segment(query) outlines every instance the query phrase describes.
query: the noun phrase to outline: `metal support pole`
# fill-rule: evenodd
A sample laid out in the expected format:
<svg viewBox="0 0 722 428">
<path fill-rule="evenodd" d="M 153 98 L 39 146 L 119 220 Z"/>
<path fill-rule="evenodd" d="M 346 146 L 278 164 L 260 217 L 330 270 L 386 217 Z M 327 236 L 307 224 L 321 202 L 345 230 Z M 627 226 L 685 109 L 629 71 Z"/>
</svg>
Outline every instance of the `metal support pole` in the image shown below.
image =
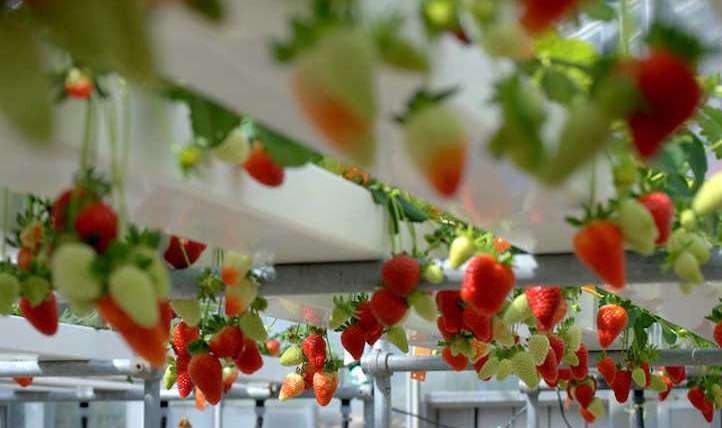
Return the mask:
<svg viewBox="0 0 722 428">
<path fill-rule="evenodd" d="M 378 373 L 374 375 L 374 428 L 390 428 L 391 408 L 391 392 L 390 373 L 386 372 L 387 373 Z"/>
<path fill-rule="evenodd" d="M 644 389 L 633 388 L 633 400 L 635 407 L 635 412 L 636 428 L 644 428 L 644 402 L 645 404 Z"/>
<path fill-rule="evenodd" d="M 215 406 L 214 407 L 214 416 L 213 427 L 216 428 L 222 428 L 222 413 L 223 401 L 221 401 Z"/>
<path fill-rule="evenodd" d="M 162 400 L 161 403 L 161 428 L 167 428 L 168 420 L 168 404 L 169 404 L 167 400 Z"/>
<path fill-rule="evenodd" d="M 256 400 L 255 410 L 256 418 L 256 428 L 262 428 L 263 426 L 266 407 L 265 409 L 265 400 Z"/>
<path fill-rule="evenodd" d="M 538 411 L 539 393 L 539 389 L 529 390 L 524 384 L 521 389 L 525 396 L 526 406 L 526 414 L 527 428 L 539 428 L 540 424 L 540 420 Z"/>
<path fill-rule="evenodd" d="M 159 379 L 155 378 L 156 379 L 146 379 L 144 382 L 144 428 L 155 428 L 160 426 L 160 414 L 161 410 L 160 391 L 160 384 Z"/>
<path fill-rule="evenodd" d="M 363 399 L 363 412 L 364 428 L 374 428 L 374 401 L 373 396 Z"/>
<path fill-rule="evenodd" d="M 350 399 L 341 399 L 341 408 L 342 428 L 349 428 L 350 423 L 351 419 L 351 403 Z"/>
<path fill-rule="evenodd" d="M 80 402 L 79 405 L 79 414 L 81 421 L 81 427 L 84 428 L 88 428 L 89 418 L 89 403 L 87 402 Z"/>
</svg>

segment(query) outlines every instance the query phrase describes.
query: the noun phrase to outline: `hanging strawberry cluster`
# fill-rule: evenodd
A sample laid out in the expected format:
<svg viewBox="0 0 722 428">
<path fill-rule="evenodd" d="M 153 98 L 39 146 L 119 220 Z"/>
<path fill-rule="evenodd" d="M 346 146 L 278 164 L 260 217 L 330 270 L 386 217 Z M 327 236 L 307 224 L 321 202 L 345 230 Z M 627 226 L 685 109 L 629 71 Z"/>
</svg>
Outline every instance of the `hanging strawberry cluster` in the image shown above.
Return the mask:
<svg viewBox="0 0 722 428">
<path fill-rule="evenodd" d="M 720 376 L 721 372 L 719 367 L 708 367 L 703 375 L 689 380 L 687 384 L 688 388 L 687 398 L 692 406 L 700 412 L 709 424 L 713 421 L 715 411 L 722 409 L 722 388 L 720 385 Z"/>
<path fill-rule="evenodd" d="M 334 308 L 329 320 L 329 328 L 341 333 L 341 343 L 345 350 L 351 355 L 354 360 L 360 360 L 366 345 L 373 346 L 384 333 L 385 328 L 373 315 L 368 297 L 365 293 L 359 293 L 346 299 L 341 296 L 334 297 Z M 397 342 L 397 347 L 401 348 Z"/>
<path fill-rule="evenodd" d="M 285 377 L 280 390 L 279 399 L 283 401 L 296 397 L 305 391 L 312 389 L 319 405 L 324 406 L 329 404 L 338 386 L 338 370 L 343 363 L 335 357 L 327 338 L 326 329 L 310 326 L 296 326 L 291 328 L 284 333 L 284 339 L 290 344 L 283 352 L 280 358 L 281 365 L 289 367 L 297 366 L 296 370 Z"/>
</svg>

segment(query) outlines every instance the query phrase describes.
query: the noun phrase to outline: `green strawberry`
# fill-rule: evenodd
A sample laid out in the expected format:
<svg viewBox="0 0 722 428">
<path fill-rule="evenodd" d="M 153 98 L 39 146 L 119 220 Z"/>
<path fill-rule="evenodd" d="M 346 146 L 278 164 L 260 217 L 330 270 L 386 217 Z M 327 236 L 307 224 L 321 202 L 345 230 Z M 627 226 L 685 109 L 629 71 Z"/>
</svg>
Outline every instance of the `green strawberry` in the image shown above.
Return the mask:
<svg viewBox="0 0 722 428">
<path fill-rule="evenodd" d="M 302 364 L 304 360 L 304 356 L 303 352 L 300 347 L 296 345 L 292 345 L 284 351 L 280 358 L 280 364 L 284 366 L 296 366 Z"/>
<path fill-rule="evenodd" d="M 682 211 L 680 215 L 680 223 L 682 227 L 685 231 L 692 232 L 696 230 L 697 226 L 697 221 L 696 216 L 693 210 L 687 209 Z"/>
<path fill-rule="evenodd" d="M 530 353 L 524 352 L 518 352 L 511 358 L 511 362 L 513 373 L 526 384 L 528 388 L 533 389 L 537 387 L 539 383 L 539 379 L 534 358 Z"/>
<path fill-rule="evenodd" d="M 233 165 L 242 165 L 248 157 L 250 150 L 250 144 L 244 132 L 240 128 L 236 128 L 229 132 L 225 139 L 218 145 L 212 148 L 213 154 L 219 159 Z"/>
<path fill-rule="evenodd" d="M 30 301 L 31 306 L 36 306 L 46 300 L 51 290 L 51 285 L 47 279 L 33 275 L 24 280 L 21 285 L 21 294 Z"/>
<path fill-rule="evenodd" d="M 578 350 L 582 343 L 583 338 L 581 329 L 577 325 L 572 325 L 561 333 L 561 338 L 565 344 L 565 348 L 572 352 L 576 352 Z"/>
<path fill-rule="evenodd" d="M 637 367 L 632 370 L 632 378 L 636 385 L 642 388 L 645 388 L 646 382 L 646 376 L 643 369 L 641 367 Z"/>
<path fill-rule="evenodd" d="M 529 318 L 533 315 L 531 309 L 528 304 L 526 293 L 522 293 L 513 300 L 504 313 L 503 318 L 504 323 L 510 325 L 521 322 Z"/>
<path fill-rule="evenodd" d="M 601 399 L 596 396 L 589 405 L 587 409 L 594 417 L 598 419 L 605 414 L 605 406 Z"/>
<path fill-rule="evenodd" d="M 150 264 L 145 268 L 152 281 L 157 299 L 164 299 L 168 297 L 171 289 L 171 284 L 170 275 L 166 263 L 154 249 L 146 247 L 138 247 L 135 252 L 145 258 L 150 259 Z"/>
<path fill-rule="evenodd" d="M 719 409 L 722 408 L 722 386 L 721 388 L 719 384 L 713 384 L 711 388 L 712 397 L 715 404 L 715 408 Z"/>
<path fill-rule="evenodd" d="M 625 189 L 635 184 L 639 177 L 638 167 L 633 156 L 629 155 L 630 156 L 624 156 L 618 163 L 614 165 L 613 170 L 614 183 L 617 188 Z"/>
<path fill-rule="evenodd" d="M 407 338 L 406 334 L 403 328 L 396 326 L 389 328 L 386 332 L 386 339 L 391 343 L 397 347 L 402 353 L 408 353 L 409 349 Z"/>
<path fill-rule="evenodd" d="M 659 234 L 655 221 L 648 209 L 635 199 L 627 199 L 620 204 L 618 215 L 618 223 L 622 232 L 625 243 L 633 250 L 643 255 L 650 255 L 654 252 L 655 244 Z"/>
<path fill-rule="evenodd" d="M 478 376 L 481 379 L 485 379 L 496 375 L 498 369 L 500 365 L 500 362 L 498 358 L 492 355 L 484 364 L 479 371 Z"/>
<path fill-rule="evenodd" d="M 653 374 L 650 378 L 650 388 L 657 392 L 662 392 L 666 391 L 667 387 L 662 378 L 663 377 Z"/>
<path fill-rule="evenodd" d="M 493 339 L 500 343 L 501 345 L 506 346 L 514 346 L 514 339 L 513 334 L 509 327 L 498 317 L 493 317 Z"/>
<path fill-rule="evenodd" d="M 50 265 L 52 272 L 53 284 L 69 301 L 80 302 L 92 302 L 102 295 L 102 286 L 92 272 L 92 265 L 97 256 L 94 248 L 86 244 L 78 242 L 68 242 L 60 246 L 53 254 Z"/>
<path fill-rule="evenodd" d="M 532 357 L 535 365 L 541 365 L 545 360 L 549 351 L 550 345 L 549 339 L 546 336 L 537 334 L 530 337 L 528 341 L 528 350 Z"/>
<path fill-rule="evenodd" d="M 197 326 L 201 318 L 201 309 L 199 301 L 196 299 L 173 299 L 170 303 L 172 308 L 181 319 L 187 324 L 192 327 Z"/>
<path fill-rule="evenodd" d="M 167 366 L 163 376 L 163 384 L 166 390 L 170 390 L 176 382 L 177 376 L 177 370 L 175 364 L 171 364 Z"/>
<path fill-rule="evenodd" d="M 13 305 L 18 299 L 20 291 L 20 286 L 19 282 L 15 276 L 6 272 L 2 272 L 0 275 L 0 315 L 9 315 L 12 311 Z"/>
<path fill-rule="evenodd" d="M 267 337 L 267 332 L 263 323 L 260 317 L 257 313 L 249 310 L 242 314 L 239 320 L 239 325 L 245 336 L 246 336 L 256 341 L 264 341 Z"/>
<path fill-rule="evenodd" d="M 699 284 L 703 282 L 704 278 L 701 272 L 698 260 L 694 256 L 691 251 L 682 251 L 676 258 L 673 265 L 673 269 L 676 275 L 683 281 L 688 284 Z"/>
<path fill-rule="evenodd" d="M 696 233 L 688 232 L 684 229 L 677 229 L 671 234 L 667 243 L 667 250 L 671 253 L 675 253 L 687 250 L 691 252 L 701 265 L 709 261 L 710 255 L 709 249 L 710 245 L 704 237 Z"/>
<path fill-rule="evenodd" d="M 155 289 L 149 275 L 134 265 L 125 265 L 113 271 L 109 278 L 109 291 L 115 303 L 134 321 L 142 327 L 152 327 L 157 325 L 160 316 L 158 306 Z"/>
<path fill-rule="evenodd" d="M 418 315 L 425 320 L 430 321 L 434 321 L 437 316 L 437 309 L 433 298 L 429 294 L 424 291 L 416 289 L 407 299 L 408 303 L 412 306 Z"/>
<path fill-rule="evenodd" d="M 460 235 L 453 240 L 450 247 L 448 259 L 451 268 L 456 269 L 469 259 L 476 251 L 476 247 L 472 239 L 466 235 Z"/>
<path fill-rule="evenodd" d="M 722 206 L 722 172 L 718 172 L 703 184 L 696 194 L 692 204 L 692 208 L 698 216 L 703 216 L 712 212 L 718 209 Z"/>
<path fill-rule="evenodd" d="M 425 266 L 423 273 L 423 276 L 426 281 L 432 284 L 439 284 L 443 282 L 444 278 L 444 273 L 442 267 L 435 263 L 430 263 Z"/>
<path fill-rule="evenodd" d="M 563 357 L 563 362 L 564 362 L 570 366 L 576 366 L 580 363 L 579 362 L 578 358 L 574 352 L 568 351 L 565 348 L 565 354 Z"/>
<path fill-rule="evenodd" d="M 496 373 L 496 378 L 498 381 L 502 381 L 506 379 L 512 372 L 512 364 L 510 360 L 506 359 L 502 359 L 499 363 Z"/>
</svg>

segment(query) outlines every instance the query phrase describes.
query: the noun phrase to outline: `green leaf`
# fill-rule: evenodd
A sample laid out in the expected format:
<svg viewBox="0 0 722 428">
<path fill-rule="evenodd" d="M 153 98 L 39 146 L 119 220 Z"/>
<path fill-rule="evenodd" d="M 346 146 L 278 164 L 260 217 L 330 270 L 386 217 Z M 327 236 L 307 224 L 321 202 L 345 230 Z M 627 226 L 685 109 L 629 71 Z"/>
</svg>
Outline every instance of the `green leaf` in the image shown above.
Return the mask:
<svg viewBox="0 0 722 428">
<path fill-rule="evenodd" d="M 36 37 L 36 29 L 21 24 L 16 20 L 6 17 L 0 17 L 0 56 L 3 60 L 0 69 L 0 108 L 10 123 L 27 136 L 35 140 L 46 140 L 50 137 L 51 125 L 51 97 L 49 83 L 45 71 L 40 44 Z"/>
<path fill-rule="evenodd" d="M 544 69 L 541 81 L 541 85 L 544 90 L 547 97 L 551 100 L 564 104 L 568 103 L 581 91 L 577 84 L 564 73 L 553 68 Z"/>
<path fill-rule="evenodd" d="M 604 21 L 610 21 L 616 18 L 616 11 L 604 0 L 593 0 L 583 9 L 585 14 L 589 17 L 593 19 Z"/>
<path fill-rule="evenodd" d="M 372 196 L 373 202 L 379 205 L 386 205 L 388 202 L 388 198 L 386 194 L 386 193 L 379 189 L 375 188 L 369 188 L 369 190 Z"/>
<path fill-rule="evenodd" d="M 190 113 L 191 125 L 195 136 L 199 143 L 211 148 L 220 144 L 232 130 L 238 127 L 241 123 L 241 117 L 225 108 L 219 104 L 196 95 L 185 89 L 178 87 L 174 87 L 166 92 L 167 96 L 173 100 L 185 102 L 188 106 Z"/>
<path fill-rule="evenodd" d="M 656 22 L 650 29 L 647 38 L 647 43 L 653 47 L 663 47 L 686 59 L 692 64 L 696 64 L 705 52 L 705 48 L 701 42 L 693 35 L 685 31 L 679 26 L 673 26 Z"/>
<path fill-rule="evenodd" d="M 322 155 L 260 124 L 255 123 L 255 134 L 262 142 L 265 149 L 273 159 L 277 163 L 284 167 L 294 167 L 301 166 L 307 163 L 320 161 Z"/>
<path fill-rule="evenodd" d="M 677 341 L 677 335 L 674 331 L 674 330 L 669 327 L 665 325 L 663 325 L 662 329 L 662 333 L 664 341 L 669 345 L 674 345 Z"/>
<path fill-rule="evenodd" d="M 691 134 L 690 139 L 684 142 L 681 146 L 686 155 L 687 161 L 693 173 L 695 179 L 693 188 L 696 190 L 701 186 L 705 179 L 705 176 L 708 169 L 707 159 L 705 149 L 702 141 L 693 134 Z"/>
<path fill-rule="evenodd" d="M 684 170 L 684 164 L 686 160 L 686 156 L 680 144 L 671 143 L 663 145 L 659 155 L 652 161 L 653 167 L 669 174 L 675 174 Z M 687 138 L 686 136 L 682 138 Z"/>
<path fill-rule="evenodd" d="M 690 200 L 695 195 L 688 183 L 686 178 L 680 174 L 669 174 L 667 177 L 667 189 L 669 194 L 672 199 L 686 201 Z"/>
<path fill-rule="evenodd" d="M 223 3 L 219 0 L 188 0 L 185 2 L 187 6 L 209 19 L 217 22 L 222 20 L 224 13 Z"/>
<path fill-rule="evenodd" d="M 598 55 L 592 44 L 582 40 L 573 38 L 565 38 L 554 32 L 551 32 L 536 40 L 534 44 L 534 49 L 537 56 L 541 59 L 558 59 L 581 65 L 591 66 L 597 58 Z"/>
<path fill-rule="evenodd" d="M 398 197 L 397 200 L 403 211 L 403 215 L 405 219 L 411 222 L 415 222 L 422 223 L 429 219 L 428 215 L 403 197 Z"/>
<path fill-rule="evenodd" d="M 98 71 L 114 70 L 130 79 L 145 83 L 154 83 L 156 75 L 147 32 L 148 27 L 144 13 L 144 4 L 139 0 L 65 0 L 44 2 L 43 6 L 32 8 L 35 17 L 48 27 L 50 39 L 71 54 L 73 58 Z"/>
<path fill-rule="evenodd" d="M 711 106 L 705 106 L 699 110 L 697 117 L 697 122 L 701 129 L 700 134 L 705 138 L 707 143 L 715 152 L 717 159 L 722 158 L 722 149 L 720 148 L 721 144 L 718 143 L 722 141 L 722 110 L 720 110 Z"/>
</svg>

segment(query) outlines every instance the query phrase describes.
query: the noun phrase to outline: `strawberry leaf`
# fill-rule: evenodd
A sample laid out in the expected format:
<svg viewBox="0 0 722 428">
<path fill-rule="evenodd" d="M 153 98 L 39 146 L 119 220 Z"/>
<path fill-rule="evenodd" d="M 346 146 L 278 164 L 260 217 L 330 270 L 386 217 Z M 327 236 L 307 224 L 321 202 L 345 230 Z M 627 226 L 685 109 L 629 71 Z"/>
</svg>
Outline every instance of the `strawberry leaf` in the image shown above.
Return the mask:
<svg viewBox="0 0 722 428">
<path fill-rule="evenodd" d="M 647 43 L 654 48 L 661 48 L 666 49 L 687 60 L 691 64 L 697 64 L 706 50 L 702 43 L 694 36 L 686 32 L 677 26 L 673 26 L 658 22 L 651 27 L 647 36 Z"/>
</svg>

